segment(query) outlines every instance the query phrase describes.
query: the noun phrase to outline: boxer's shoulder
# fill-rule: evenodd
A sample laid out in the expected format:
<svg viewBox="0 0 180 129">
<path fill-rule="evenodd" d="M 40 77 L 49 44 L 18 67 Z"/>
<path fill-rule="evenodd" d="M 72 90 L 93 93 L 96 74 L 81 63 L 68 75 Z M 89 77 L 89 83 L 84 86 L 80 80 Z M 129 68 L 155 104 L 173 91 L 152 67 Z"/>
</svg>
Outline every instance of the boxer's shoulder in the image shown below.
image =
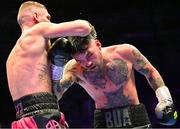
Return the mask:
<svg viewBox="0 0 180 129">
<path fill-rule="evenodd" d="M 68 61 L 65 65 L 64 69 L 67 71 L 71 71 L 76 70 L 79 65 L 78 64 L 75 59 L 72 59 Z"/>
<path fill-rule="evenodd" d="M 126 43 L 122 43 L 124 44 L 118 44 L 106 47 L 102 47 L 104 48 L 101 50 L 108 52 L 126 52 L 130 51 L 134 49 L 135 49 L 137 48 L 133 45 Z"/>
</svg>

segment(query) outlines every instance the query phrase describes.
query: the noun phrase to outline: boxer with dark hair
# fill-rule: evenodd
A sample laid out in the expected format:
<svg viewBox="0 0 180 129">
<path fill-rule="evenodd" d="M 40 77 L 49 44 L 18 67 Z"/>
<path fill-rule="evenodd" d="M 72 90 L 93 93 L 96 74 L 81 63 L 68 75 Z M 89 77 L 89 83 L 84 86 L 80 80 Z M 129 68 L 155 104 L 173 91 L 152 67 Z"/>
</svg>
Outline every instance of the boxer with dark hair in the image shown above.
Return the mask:
<svg viewBox="0 0 180 129">
<path fill-rule="evenodd" d="M 149 84 L 155 92 L 157 98 L 159 102 L 155 108 L 155 112 L 161 124 L 166 125 L 172 125 L 176 123 L 177 117 L 177 112 L 175 109 L 171 95 L 161 76 L 157 70 L 139 50 L 135 46 L 128 44 L 124 44 L 114 45 L 106 47 L 102 47 L 100 42 L 97 38 L 96 31 L 92 26 L 92 30 L 89 35 L 84 37 L 74 36 L 68 37 L 68 41 L 70 45 L 69 53 L 74 58 L 68 61 L 64 67 L 63 74 L 59 83 L 55 83 L 57 88 L 56 92 L 62 95 L 72 84 L 76 82 L 84 88 L 90 96 L 94 99 L 96 108 L 94 115 L 94 128 L 135 128 L 133 127 L 141 128 L 150 128 L 151 126 L 145 106 L 140 102 L 138 96 L 136 88 L 134 70 L 138 71 L 140 73 L 145 76 Z M 57 57 L 56 59 L 60 61 Z"/>
<path fill-rule="evenodd" d="M 53 93 L 52 89 L 51 70 L 51 66 L 47 54 L 49 50 L 50 39 L 55 38 L 66 36 L 85 36 L 90 33 L 91 27 L 87 21 L 83 20 L 78 20 L 60 23 L 54 23 L 50 22 L 50 15 L 44 5 L 40 3 L 33 1 L 27 1 L 22 3 L 19 9 L 17 20 L 21 28 L 21 35 L 17 41 L 8 58 L 6 63 L 7 69 L 7 75 L 9 87 L 10 92 L 15 105 L 16 113 L 17 120 L 12 123 L 11 128 L 57 128 L 59 129 L 68 127 L 64 119 L 63 114 L 59 110 L 58 106 L 57 99 Z"/>
</svg>

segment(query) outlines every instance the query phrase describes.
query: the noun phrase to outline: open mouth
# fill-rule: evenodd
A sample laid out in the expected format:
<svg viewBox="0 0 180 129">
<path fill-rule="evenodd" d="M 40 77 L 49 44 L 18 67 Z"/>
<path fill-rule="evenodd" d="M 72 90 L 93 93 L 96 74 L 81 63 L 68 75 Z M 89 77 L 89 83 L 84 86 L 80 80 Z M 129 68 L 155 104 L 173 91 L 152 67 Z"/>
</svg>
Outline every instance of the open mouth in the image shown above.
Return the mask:
<svg viewBox="0 0 180 129">
<path fill-rule="evenodd" d="M 88 69 L 93 70 L 97 67 L 94 65 L 92 66 Z"/>
</svg>

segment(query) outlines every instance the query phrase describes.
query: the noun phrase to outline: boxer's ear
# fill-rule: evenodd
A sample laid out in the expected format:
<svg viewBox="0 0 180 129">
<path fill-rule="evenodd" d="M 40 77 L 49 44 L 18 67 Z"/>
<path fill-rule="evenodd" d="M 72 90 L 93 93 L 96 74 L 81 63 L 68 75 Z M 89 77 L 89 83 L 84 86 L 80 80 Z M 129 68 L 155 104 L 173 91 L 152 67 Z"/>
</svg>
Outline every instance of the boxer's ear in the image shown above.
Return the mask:
<svg viewBox="0 0 180 129">
<path fill-rule="evenodd" d="M 102 46 L 99 40 L 95 40 L 96 45 L 101 49 Z"/>
</svg>

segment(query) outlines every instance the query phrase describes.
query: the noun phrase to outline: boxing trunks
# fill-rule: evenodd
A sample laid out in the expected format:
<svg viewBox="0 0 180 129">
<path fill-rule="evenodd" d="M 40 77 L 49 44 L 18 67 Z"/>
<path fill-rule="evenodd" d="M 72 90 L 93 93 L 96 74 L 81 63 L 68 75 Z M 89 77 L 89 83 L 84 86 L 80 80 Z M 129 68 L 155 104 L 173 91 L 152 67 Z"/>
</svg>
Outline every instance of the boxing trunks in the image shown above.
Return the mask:
<svg viewBox="0 0 180 129">
<path fill-rule="evenodd" d="M 133 106 L 129 106 L 117 108 L 107 109 L 96 109 L 94 112 L 94 128 L 137 128 L 150 128 L 151 126 L 145 107 L 143 104 L 138 104 L 140 105 Z"/>
<path fill-rule="evenodd" d="M 61 113 L 58 109 L 58 105 L 56 97 L 52 94 L 44 92 L 40 93 L 38 93 L 29 95 L 22 97 L 14 102 L 15 107 L 16 111 L 16 115 L 17 121 L 12 122 L 11 127 L 11 128 L 15 129 L 19 128 L 20 129 L 29 128 L 38 129 L 36 128 L 55 129 L 66 129 L 68 126 L 66 122 L 65 121 L 63 113 Z"/>
</svg>

